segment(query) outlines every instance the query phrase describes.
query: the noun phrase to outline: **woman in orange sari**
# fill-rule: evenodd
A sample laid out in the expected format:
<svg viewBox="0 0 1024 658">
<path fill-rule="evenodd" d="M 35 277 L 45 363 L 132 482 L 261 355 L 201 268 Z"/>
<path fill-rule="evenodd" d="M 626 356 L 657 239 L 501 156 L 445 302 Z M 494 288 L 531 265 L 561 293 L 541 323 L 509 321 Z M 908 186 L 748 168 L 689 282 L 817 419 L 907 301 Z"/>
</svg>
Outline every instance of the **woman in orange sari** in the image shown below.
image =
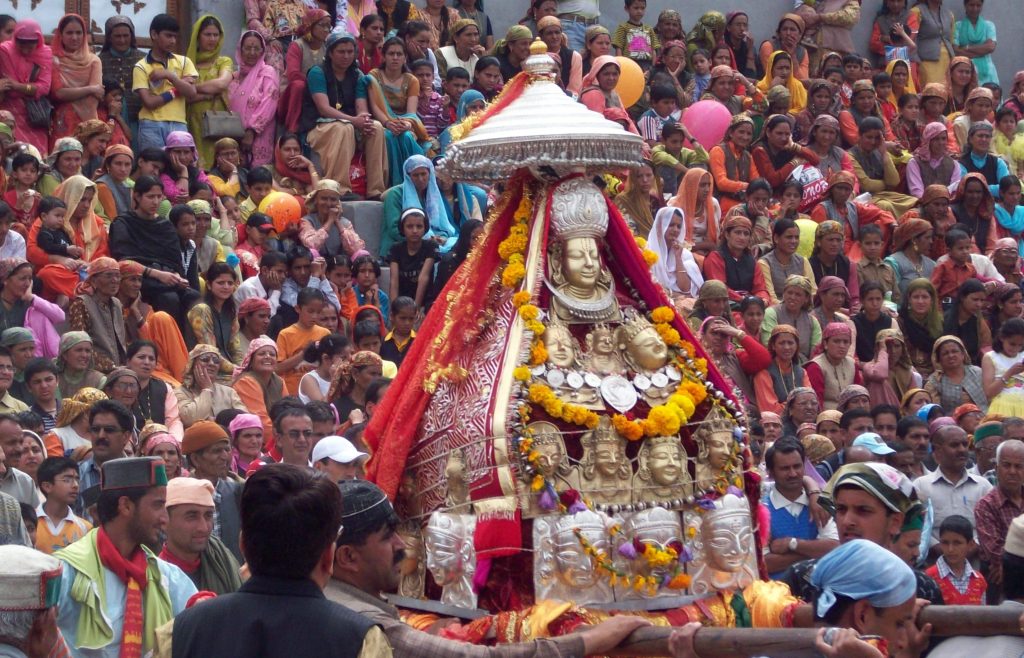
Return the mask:
<svg viewBox="0 0 1024 658">
<path fill-rule="evenodd" d="M 719 235 L 719 227 L 722 213 L 720 204 L 714 196 L 714 179 L 708 171 L 694 167 L 687 171 L 680 183 L 676 196 L 669 200 L 668 205 L 681 209 L 684 216 L 684 226 L 681 234 L 681 238 L 685 246 L 692 250 L 699 264 L 703 264 L 703 256 L 717 248 Z"/>
<path fill-rule="evenodd" d="M 42 222 L 37 218 L 30 227 L 27 238 L 27 258 L 37 270 L 37 278 L 43 282 L 42 294 L 46 298 L 54 301 L 59 295 L 71 299 L 80 280 L 78 272 L 81 268 L 96 258 L 109 255 L 107 230 L 102 220 L 94 211 L 96 184 L 84 176 L 76 175 L 70 177 L 58 186 L 54 195 L 65 203 L 67 209 L 64 222 L 64 230 L 72 239 L 73 244 L 83 250 L 81 258 L 71 258 L 63 256 L 46 254 L 38 245 L 37 240 Z"/>
<path fill-rule="evenodd" d="M 72 135 L 76 126 L 83 121 L 97 118 L 97 107 L 104 97 L 101 62 L 89 47 L 90 35 L 83 18 L 75 14 L 66 14 L 59 22 L 52 41 L 53 61 L 51 95 L 55 101 L 49 140 L 51 148 L 58 138 Z"/>
</svg>

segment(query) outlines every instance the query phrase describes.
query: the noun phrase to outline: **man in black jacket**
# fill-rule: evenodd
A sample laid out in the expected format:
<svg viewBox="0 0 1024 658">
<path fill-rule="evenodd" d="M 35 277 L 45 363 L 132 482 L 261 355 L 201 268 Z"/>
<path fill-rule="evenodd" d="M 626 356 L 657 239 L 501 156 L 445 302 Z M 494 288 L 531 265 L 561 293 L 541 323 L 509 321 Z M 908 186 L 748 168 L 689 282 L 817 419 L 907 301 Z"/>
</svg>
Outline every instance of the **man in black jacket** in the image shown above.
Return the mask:
<svg viewBox="0 0 1024 658">
<path fill-rule="evenodd" d="M 301 656 L 352 658 L 390 658 L 393 652 L 381 629 L 369 619 L 325 598 L 323 591 L 331 576 L 335 541 L 342 524 L 342 501 L 338 486 L 320 473 L 287 464 L 270 464 L 257 471 L 244 486 L 241 501 L 242 551 L 252 575 L 237 593 L 225 595 L 185 611 L 174 620 L 171 653 L 174 658 L 198 657 L 239 658 Z M 163 648 L 156 653 L 166 655 Z"/>
</svg>

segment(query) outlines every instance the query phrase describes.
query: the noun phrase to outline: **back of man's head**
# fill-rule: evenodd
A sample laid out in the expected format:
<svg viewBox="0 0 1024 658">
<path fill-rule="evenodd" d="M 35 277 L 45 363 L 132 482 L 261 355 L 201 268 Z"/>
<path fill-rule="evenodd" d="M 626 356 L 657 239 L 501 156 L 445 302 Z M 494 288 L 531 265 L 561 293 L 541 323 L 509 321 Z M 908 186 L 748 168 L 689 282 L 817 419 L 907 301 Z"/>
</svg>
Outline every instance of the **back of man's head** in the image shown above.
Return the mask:
<svg viewBox="0 0 1024 658">
<path fill-rule="evenodd" d="M 332 547 L 342 521 L 342 499 L 337 485 L 321 473 L 288 464 L 271 464 L 259 469 L 246 481 L 241 498 L 241 530 L 244 556 L 253 575 L 293 579 L 309 579 L 325 550 Z"/>
</svg>

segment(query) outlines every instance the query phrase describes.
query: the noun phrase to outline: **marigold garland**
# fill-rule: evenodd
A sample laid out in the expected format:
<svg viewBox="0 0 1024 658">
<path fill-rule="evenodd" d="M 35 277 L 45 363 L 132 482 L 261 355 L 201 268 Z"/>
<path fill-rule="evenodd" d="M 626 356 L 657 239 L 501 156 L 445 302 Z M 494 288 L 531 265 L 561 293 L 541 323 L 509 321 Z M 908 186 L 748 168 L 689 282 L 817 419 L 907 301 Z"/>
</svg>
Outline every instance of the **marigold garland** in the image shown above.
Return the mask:
<svg viewBox="0 0 1024 658">
<path fill-rule="evenodd" d="M 594 430 L 599 424 L 599 416 L 594 412 L 582 406 L 561 401 L 547 385 L 539 383 L 534 383 L 529 386 L 527 395 L 530 402 L 540 405 L 549 416 L 572 424 L 586 427 Z"/>
</svg>

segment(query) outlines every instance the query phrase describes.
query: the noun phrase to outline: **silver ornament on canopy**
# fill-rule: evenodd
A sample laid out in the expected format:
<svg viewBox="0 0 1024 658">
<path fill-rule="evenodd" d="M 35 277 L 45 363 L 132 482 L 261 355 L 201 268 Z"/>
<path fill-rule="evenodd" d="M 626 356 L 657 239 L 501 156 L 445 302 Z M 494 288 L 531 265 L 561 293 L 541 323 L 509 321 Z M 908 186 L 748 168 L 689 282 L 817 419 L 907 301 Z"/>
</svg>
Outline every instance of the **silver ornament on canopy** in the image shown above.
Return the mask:
<svg viewBox="0 0 1024 658">
<path fill-rule="evenodd" d="M 555 82 L 556 66 L 542 42 L 535 42 L 531 49 L 531 56 L 524 61 L 522 74 L 530 77 L 522 94 L 501 111 L 473 129 L 467 136 L 449 145 L 439 169 L 454 180 L 496 181 L 508 179 L 517 169 L 531 168 L 538 178 L 558 177 L 583 169 L 593 173 L 636 166 L 642 161 L 643 139 L 572 99 Z"/>
</svg>

